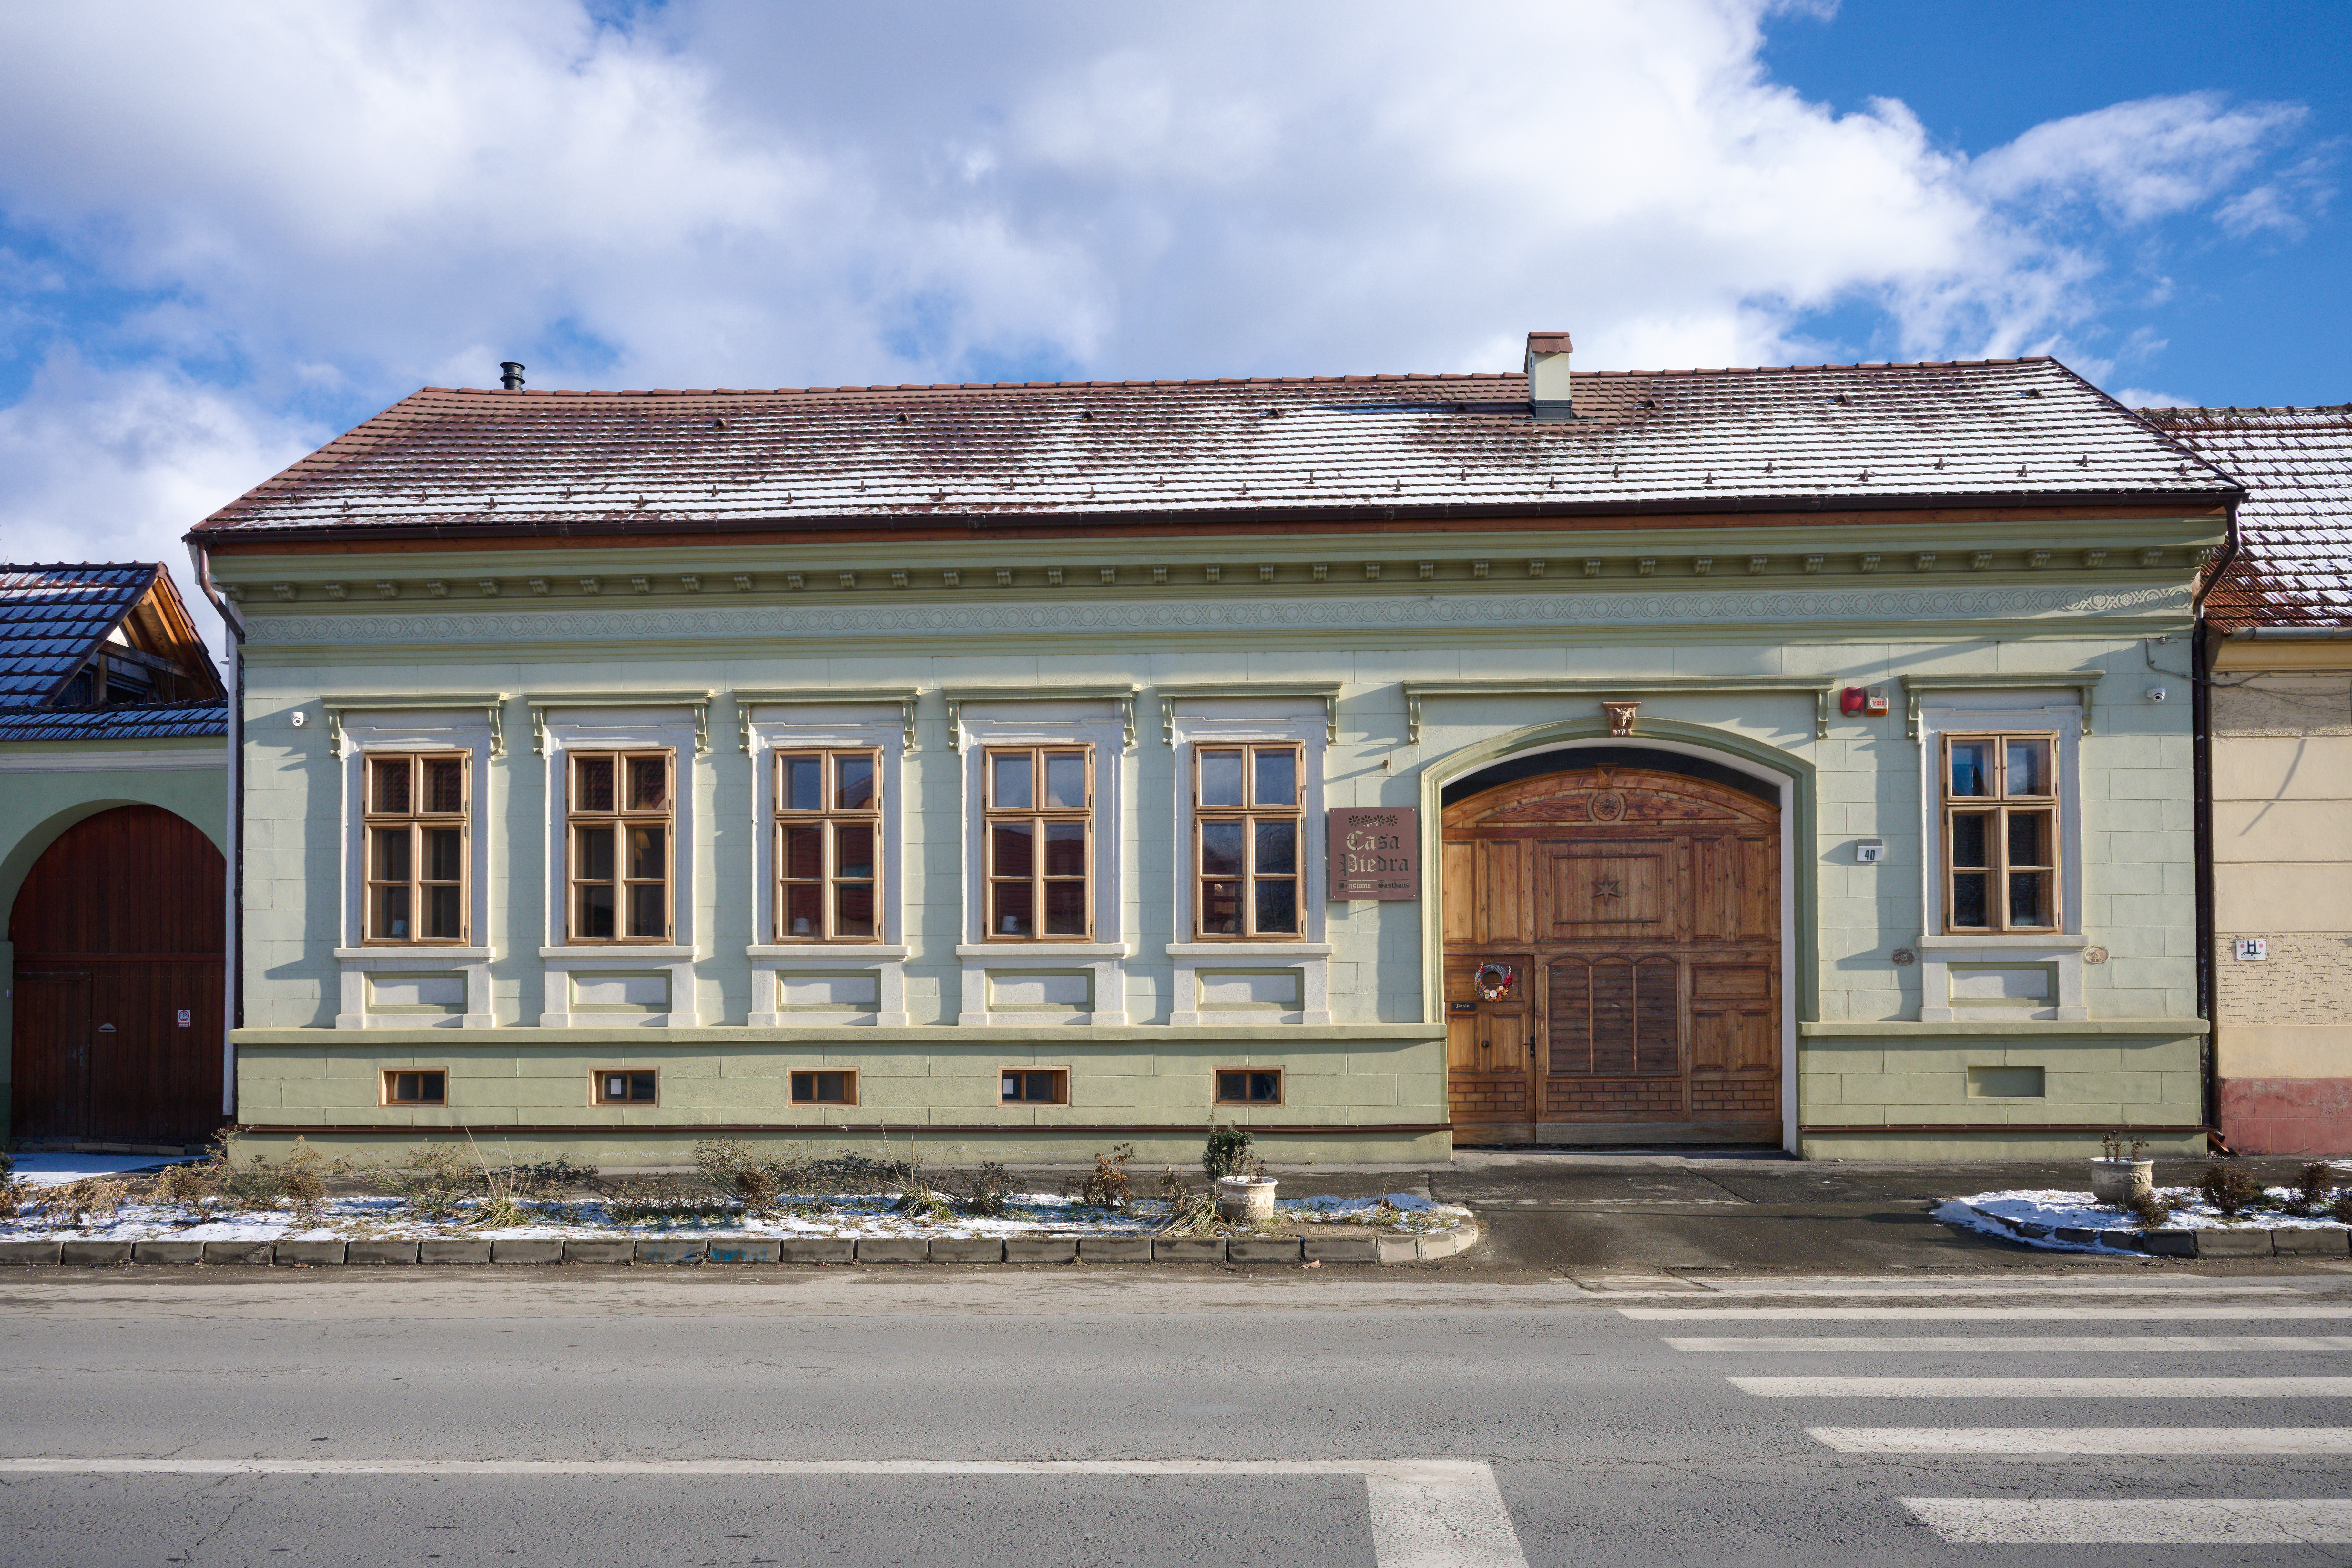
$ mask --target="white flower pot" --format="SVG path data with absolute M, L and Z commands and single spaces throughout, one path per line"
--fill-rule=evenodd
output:
M 2091 1160 L 2091 1187 L 2095 1199 L 2110 1206 L 2126 1209 L 2136 1198 L 2152 1194 L 2152 1160 L 2114 1160 L 2095 1158 Z
M 1274 1214 L 1277 1181 L 1272 1178 L 1224 1177 L 1217 1181 L 1217 1207 L 1220 1217 L 1231 1222 L 1258 1224 L 1270 1221 Z

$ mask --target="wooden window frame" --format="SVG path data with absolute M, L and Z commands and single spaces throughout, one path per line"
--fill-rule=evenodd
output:
M 1307 937 L 1307 748 L 1297 741 L 1195 741 L 1192 744 L 1192 941 L 1199 942 L 1303 942 Z M 1242 752 L 1242 803 L 1239 806 L 1204 806 L 1200 798 L 1200 772 L 1210 752 Z M 1213 823 L 1242 823 L 1242 870 L 1239 877 L 1212 877 L 1202 865 L 1202 831 Z M 1258 802 L 1258 752 L 1291 753 L 1291 804 L 1287 806 L 1262 806 Z M 1285 875 L 1258 875 L 1258 823 L 1288 823 L 1291 827 L 1291 869 Z M 1209 913 L 1209 883 L 1238 880 L 1242 886 L 1242 930 L 1209 931 L 1204 923 Z M 1258 931 L 1258 885 L 1263 881 L 1290 881 L 1292 931 Z
M 856 1107 L 860 1103 L 858 1069 L 829 1068 L 790 1069 L 788 1076 L 788 1102 L 796 1107 L 824 1108 L 828 1107 Z M 811 1098 L 803 1099 L 799 1093 L 802 1079 L 814 1079 L 823 1076 L 839 1076 L 846 1080 L 846 1098 L 833 1100 L 817 1098 L 813 1081 Z
M 591 1070 L 591 1103 L 599 1107 L 660 1106 L 660 1069 L 626 1067 L 608 1067 Z M 612 1099 L 605 1096 L 605 1079 L 612 1077 L 635 1078 L 640 1075 L 650 1076 L 654 1080 L 654 1093 L 650 1099 L 624 1098 Z
M 567 750 L 564 758 L 565 823 L 563 847 L 566 944 L 575 946 L 674 945 L 677 921 L 677 798 L 679 777 L 676 748 L 667 746 L 614 746 Z M 630 889 L 656 880 L 629 876 L 625 834 L 629 828 L 658 824 L 664 831 L 662 889 L 663 930 L 658 935 L 628 934 Z M 582 763 L 601 758 L 614 763 L 614 806 L 610 811 L 593 812 L 582 809 L 577 799 Z M 629 763 L 658 758 L 665 766 L 664 805 L 658 809 L 627 807 Z M 579 847 L 583 830 L 608 829 L 613 835 L 613 877 L 591 880 L 579 875 Z M 590 936 L 581 931 L 583 889 L 606 886 L 614 889 L 613 936 Z
M 888 939 L 885 922 L 884 761 L 880 748 L 872 746 L 777 747 L 772 766 L 774 874 L 772 904 L 772 937 L 778 945 L 833 943 L 880 944 Z M 861 936 L 838 934 L 839 891 L 845 886 L 837 868 L 838 826 L 866 826 L 872 833 L 872 933 Z M 787 805 L 787 766 L 792 760 L 816 757 L 821 770 L 821 806 L 814 810 L 795 810 Z M 843 759 L 866 760 L 872 771 L 871 805 L 861 809 L 838 806 L 837 767 Z M 815 826 L 820 840 L 821 868 L 814 878 L 790 877 L 786 837 L 792 827 Z M 804 934 L 793 933 L 788 906 L 793 888 L 814 885 L 818 889 L 819 929 Z
M 2057 935 L 2064 927 L 2066 856 L 2063 839 L 2063 795 L 2060 776 L 2063 753 L 2059 732 L 2036 729 L 1942 732 L 1937 749 L 1943 933 L 1948 935 Z M 1954 793 L 1952 754 L 1955 744 L 1988 743 L 1994 758 L 1992 792 L 1979 796 Z M 2011 865 L 2009 820 L 2012 813 L 2043 815 L 2049 823 L 2045 863 L 2021 868 Z M 2046 794 L 2028 795 L 2010 793 L 2008 761 L 2011 742 L 2039 742 L 2045 750 Z M 2011 921 L 2011 875 L 2020 870 L 2046 876 L 2046 921 L 2025 925 Z M 1987 817 L 1985 867 L 1960 867 L 1955 864 L 1955 823 L 1962 816 Z M 1964 874 L 1985 877 L 1987 925 L 1960 925 L 1956 921 L 1958 879 Z
M 1007 1106 L 1045 1105 L 1068 1105 L 1070 1101 L 1070 1074 L 1066 1068 L 1014 1067 L 999 1069 L 1000 1104 Z M 1031 1099 L 1026 1096 L 1027 1080 L 1040 1075 L 1048 1076 L 1053 1081 L 1055 1097 L 1048 1100 Z M 1021 1097 L 1008 1098 L 1003 1094 L 1003 1086 L 1005 1079 L 1016 1076 L 1023 1078 L 1024 1091 Z
M 361 945 L 402 948 L 467 945 L 471 926 L 473 882 L 471 819 L 472 755 L 462 750 L 429 749 L 365 752 L 361 758 L 362 835 Z M 460 802 L 455 812 L 436 812 L 425 809 L 425 766 L 433 763 L 456 763 Z M 423 935 L 427 889 L 456 887 L 458 931 L 452 936 Z M 405 888 L 412 935 L 388 936 L 378 933 L 378 889 Z M 458 834 L 457 879 L 426 877 L 426 832 L 453 830 Z M 377 769 L 395 763 L 407 765 L 410 809 L 397 813 L 377 809 Z M 379 876 L 380 835 L 404 831 L 407 836 L 408 873 L 404 879 Z
M 1306 746 L 1297 741 L 1195 741 L 1192 747 L 1192 825 L 1191 860 L 1193 941 L 1250 942 L 1304 942 L 1307 917 L 1306 793 Z M 1240 805 L 1205 805 L 1202 798 L 1201 771 L 1208 752 L 1241 752 L 1244 803 Z M 1204 828 L 1212 824 L 1243 824 L 1244 868 L 1238 877 L 1208 875 L 1202 864 Z M 1293 800 L 1289 805 L 1263 805 L 1256 802 L 1256 757 L 1262 752 L 1287 752 L 1292 758 Z M 1287 821 L 1293 828 L 1293 869 L 1290 873 L 1261 876 L 1256 868 L 1257 823 Z M 1293 886 L 1293 931 L 1258 931 L 1256 889 L 1261 881 L 1288 880 Z M 1240 881 L 1241 931 L 1213 933 L 1204 927 L 1211 882 Z
M 1012 945 L 1090 942 L 1095 936 L 1097 865 L 1096 816 L 1097 798 L 1095 747 L 1089 742 L 1032 742 L 983 746 L 981 758 L 982 802 L 982 898 L 984 942 Z M 1048 881 L 1068 881 L 1068 878 L 1048 878 L 1045 847 L 1047 823 L 1084 823 L 1085 863 L 1082 896 L 1085 919 L 1082 931 L 1047 934 L 1045 931 Z M 1032 931 L 1026 933 L 1003 933 L 997 906 L 999 883 L 1018 880 L 996 876 L 994 831 L 1000 823 L 1029 822 L 1034 830 L 1030 877 Z M 1084 808 L 1048 807 L 1044 805 L 1045 759 L 1056 755 L 1079 755 L 1087 771 Z M 1032 806 L 998 807 L 994 790 L 997 758 L 1020 754 L 1030 757 Z
M 1213 1105 L 1232 1107 L 1264 1106 L 1280 1107 L 1286 1102 L 1286 1076 L 1283 1068 L 1258 1067 L 1220 1067 L 1213 1069 Z M 1223 1096 L 1223 1078 L 1229 1074 L 1253 1075 L 1270 1074 L 1275 1079 L 1276 1094 L 1270 1100 L 1248 1098 L 1228 1099 Z
M 449 1104 L 446 1068 L 406 1068 L 380 1069 L 380 1105 L 389 1108 L 444 1108 Z M 440 1079 L 441 1094 L 436 1099 L 402 1099 L 395 1096 L 396 1079 L 401 1077 L 432 1075 Z

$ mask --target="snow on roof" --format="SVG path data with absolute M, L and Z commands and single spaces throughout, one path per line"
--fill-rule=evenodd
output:
M 1939 503 L 2226 503 L 2235 483 L 2051 359 L 1576 374 L 1573 420 L 1535 420 L 1522 374 L 646 392 L 422 389 L 219 510 L 191 536 L 214 545 L 246 536 L 620 535 L 737 531 L 832 532 L 947 527 L 981 530 L 1116 524 L 1664 510 L 1877 509 Z

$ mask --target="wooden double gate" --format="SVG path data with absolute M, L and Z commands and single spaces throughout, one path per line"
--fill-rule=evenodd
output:
M 71 826 L 45 851 L 26 879 L 10 912 L 13 1073 L 10 1136 L 25 1143 L 94 1142 L 165 1148 L 203 1142 L 222 1126 L 226 861 L 200 828 L 171 813 L 151 805 L 125 805 L 102 812 Z
M 1456 1142 L 1774 1142 L 1781 1139 L 1780 879 L 1779 805 L 1735 787 L 1667 771 L 1599 765 L 1505 783 L 1447 805 L 1444 817 L 1443 910 L 1451 1113 Z

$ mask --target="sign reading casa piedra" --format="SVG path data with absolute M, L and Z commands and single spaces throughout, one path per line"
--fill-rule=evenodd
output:
M 1416 807 L 1381 807 L 1374 808 L 1332 808 L 1328 813 L 1329 898 L 1334 900 L 1416 900 L 1419 895 L 1419 846 Z

